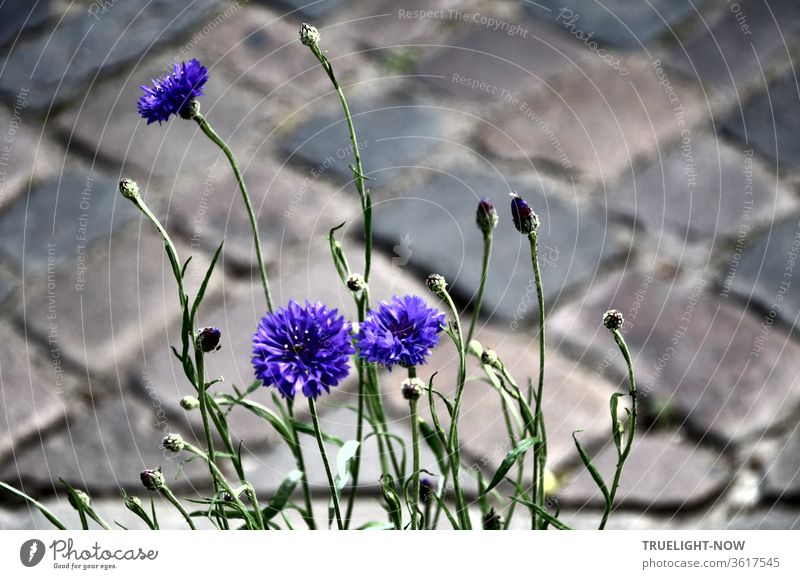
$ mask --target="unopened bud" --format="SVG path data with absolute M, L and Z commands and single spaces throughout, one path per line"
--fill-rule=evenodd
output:
M 206 327 L 197 331 L 195 340 L 196 346 L 199 350 L 205 353 L 208 353 L 216 351 L 220 349 L 221 330 L 216 327 Z
M 362 275 L 358 274 L 352 274 L 347 278 L 346 283 L 347 287 L 351 291 L 355 293 L 360 292 L 366 288 L 366 283 Z
M 320 39 L 320 34 L 316 27 L 306 23 L 302 23 L 299 32 L 301 43 L 309 47 L 313 47 L 317 45 Z
M 185 443 L 180 434 L 169 434 L 165 436 L 162 442 L 162 447 L 165 449 L 176 453 L 182 451 L 185 447 Z
M 619 310 L 614 309 L 610 309 L 604 314 L 603 319 L 603 325 L 610 330 L 615 331 L 620 330 L 624 323 L 624 318 L 622 314 Z
M 516 192 L 511 193 L 512 199 L 511 205 L 512 217 L 516 229 L 522 234 L 527 235 L 535 231 L 539 225 L 539 219 L 537 215 L 531 208 L 526 201 L 519 196 Z
M 426 282 L 428 289 L 436 295 L 441 297 L 446 293 L 447 284 L 444 277 L 438 274 L 432 274 L 427 277 Z
M 147 490 L 157 491 L 163 488 L 166 484 L 165 478 L 160 468 L 154 469 L 147 469 L 141 472 L 140 477 L 142 483 Z
M 486 235 L 490 234 L 497 224 L 499 219 L 498 214 L 491 200 L 487 196 L 480 199 L 477 210 L 476 219 L 476 223 L 479 229 Z
M 193 410 L 199 407 L 199 401 L 196 397 L 187 395 L 180 399 L 180 405 L 184 410 L 189 411 Z
M 139 199 L 139 189 L 137 183 L 131 179 L 126 178 L 119 181 L 119 191 L 123 197 L 132 201 L 135 201 Z
M 417 378 L 408 378 L 402 382 L 402 393 L 404 398 L 410 401 L 419 399 L 424 391 L 425 387 L 424 383 Z

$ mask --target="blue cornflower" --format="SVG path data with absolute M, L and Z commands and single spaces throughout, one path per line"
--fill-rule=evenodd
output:
M 173 72 L 153 81 L 153 86 L 142 85 L 143 93 L 138 102 L 138 111 L 141 116 L 146 119 L 148 124 L 158 121 L 160 123 L 169 119 L 172 114 L 179 115 L 186 112 L 193 101 L 198 97 L 203 95 L 202 87 L 208 81 L 208 70 L 196 59 L 192 59 L 187 62 L 175 63 Z
M 409 295 L 401 298 L 393 296 L 391 303 L 380 302 L 378 310 L 372 310 L 360 325 L 356 339 L 360 356 L 369 362 L 381 364 L 389 368 L 396 364 L 408 367 L 424 364 L 430 352 L 439 342 L 439 334 L 443 328 L 444 314 L 433 308 L 428 307 L 424 300 L 417 296 Z
M 308 398 L 315 398 L 324 392 L 328 392 L 349 374 L 349 356 L 354 353 L 351 337 L 351 326 L 335 309 L 331 310 L 319 302 L 313 303 L 306 302 L 305 308 L 291 299 L 286 307 L 265 315 L 260 321 L 257 331 L 252 337 L 253 351 L 252 363 L 257 378 L 266 386 L 275 385 L 283 397 L 293 398 L 298 389 Z

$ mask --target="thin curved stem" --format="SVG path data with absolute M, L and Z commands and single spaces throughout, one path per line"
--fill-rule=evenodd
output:
M 287 398 L 287 408 L 291 424 L 291 431 L 293 439 L 293 450 L 298 468 L 302 472 L 301 481 L 306 512 L 304 519 L 308 528 L 312 530 L 316 529 L 316 523 L 313 514 L 313 504 L 311 498 L 310 488 L 302 449 L 294 422 L 293 400 Z
M 320 427 L 315 401 L 313 397 L 308 397 L 309 409 L 312 419 L 314 430 L 328 481 L 336 519 L 339 531 L 344 529 L 341 513 L 338 494 L 336 490 L 335 483 L 326 450 L 325 449 Z
M 198 112 L 194 117 L 200 128 L 223 152 L 227 158 L 232 168 L 244 201 L 254 241 L 259 272 L 268 310 L 273 312 L 273 306 L 267 274 L 262 252 L 262 247 L 256 219 L 249 194 L 237 162 L 231 150 L 225 142 L 213 129 L 204 117 Z
M 468 347 L 474 335 L 475 328 L 479 317 L 487 280 L 488 276 L 488 269 L 490 260 L 493 237 L 491 231 L 484 234 L 483 252 L 481 272 L 481 279 L 475 303 L 473 308 L 470 325 L 467 335 L 466 343 Z
M 538 239 L 536 231 L 529 233 L 532 263 L 534 274 L 537 296 L 539 324 L 539 368 L 535 404 L 536 433 L 543 430 L 543 423 L 542 402 L 545 366 L 545 321 L 544 300 L 538 256 Z M 547 453 L 546 439 L 542 438 L 534 447 L 534 475 L 532 493 L 532 502 L 543 507 L 545 491 L 544 486 L 544 477 L 546 465 Z M 544 528 L 544 522 L 538 514 L 534 517 L 533 526 L 536 529 Z
M 176 508 L 186 521 L 191 530 L 197 530 L 191 517 L 174 494 L 165 484 L 164 486 L 159 489 L 160 493 Z
M 631 407 L 628 421 L 627 436 L 626 442 L 624 447 L 618 455 L 618 460 L 613 481 L 609 491 L 609 495 L 601 522 L 599 526 L 599 531 L 604 529 L 611 512 L 619 485 L 623 468 L 631 450 L 637 423 L 638 405 L 637 401 L 638 395 L 631 356 L 625 340 L 618 330 L 611 330 L 616 342 L 620 349 L 627 366 L 629 381 L 629 395 L 631 398 Z

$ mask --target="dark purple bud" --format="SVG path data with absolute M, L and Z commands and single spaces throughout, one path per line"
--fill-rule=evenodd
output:
M 140 478 L 143 485 L 147 490 L 157 491 L 163 488 L 166 484 L 165 478 L 159 467 L 155 469 L 147 469 L 141 472 Z
M 219 328 L 213 327 L 208 327 L 198 330 L 196 337 L 196 347 L 201 351 L 205 353 L 213 352 L 220 349 L 221 332 Z
M 511 193 L 512 199 L 511 205 L 512 217 L 515 226 L 518 231 L 524 235 L 528 235 L 538 229 L 539 221 L 538 217 L 525 200 L 520 197 L 516 192 Z
M 482 526 L 484 530 L 502 530 L 504 525 L 504 520 L 501 514 L 497 513 L 493 507 L 483 516 L 482 522 Z
M 490 234 L 497 224 L 499 218 L 496 209 L 491 201 L 487 196 L 480 199 L 477 210 L 476 221 L 478 228 L 486 235 Z
M 435 492 L 434 483 L 433 479 L 429 477 L 423 476 L 420 480 L 419 499 L 421 503 L 426 504 L 433 498 Z

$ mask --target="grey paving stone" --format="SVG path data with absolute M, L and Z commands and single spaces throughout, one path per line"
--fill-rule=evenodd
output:
M 64 137 L 118 166 L 120 175 L 135 178 L 143 189 L 151 189 L 165 197 L 175 192 L 187 191 L 187 178 L 203 170 L 223 154 L 200 130 L 195 122 L 173 117 L 165 123 L 148 125 L 137 113 L 136 104 L 142 92 L 141 87 L 160 75 L 175 62 L 188 58 L 194 54 L 165 53 L 124 69 L 124 75 L 88 87 L 86 106 L 70 108 L 57 117 L 55 124 Z M 243 86 L 243 82 L 227 78 L 224 65 L 210 68 L 210 76 L 200 100 L 202 113 L 214 129 L 229 145 L 240 162 L 245 163 L 255 147 L 263 141 L 273 106 L 263 96 Z M 150 185 L 149 180 L 154 176 L 162 179 Z
M 459 0 L 408 0 L 400 5 L 392 0 L 362 0 L 354 3 L 356 8 L 351 12 L 359 19 L 349 24 L 343 23 L 352 37 L 359 42 L 369 46 L 381 48 L 392 47 L 402 47 L 418 42 L 422 44 L 449 39 L 449 34 L 443 30 L 444 24 L 449 23 L 450 10 L 459 9 L 466 12 L 474 2 Z M 446 11 L 437 17 L 418 17 L 421 10 L 424 15 L 428 11 Z M 361 18 L 367 18 L 366 22 Z
M 251 159 L 242 169 L 257 219 L 265 261 L 271 268 L 296 245 L 297 250 L 323 242 L 330 229 L 342 223 L 360 220 L 360 204 L 353 188 L 333 189 L 321 175 L 308 170 L 298 171 L 258 156 Z M 248 272 L 255 270 L 257 263 L 250 225 L 240 191 L 227 160 L 219 159 L 183 181 L 184 187 L 171 202 L 167 220 L 183 232 L 193 245 L 199 245 L 213 252 L 224 238 L 223 259 L 224 265 Z
M 85 93 L 87 87 L 98 73 L 114 70 L 125 62 L 139 58 L 142 48 L 165 43 L 178 37 L 193 26 L 198 25 L 220 5 L 219 0 L 198 0 L 189 8 L 168 0 L 157 0 L 144 7 L 129 3 L 119 3 L 104 13 L 88 14 L 86 6 L 75 6 L 67 11 L 52 30 L 46 30 L 17 44 L 12 51 L 0 83 L 0 91 L 13 96 L 21 86 L 30 87 L 30 107 L 42 109 Z
M 69 397 L 75 394 L 75 384 L 58 364 L 58 358 L 52 358 L 53 364 L 48 367 L 38 348 L 29 346 L 22 337 L 16 334 L 12 326 L 6 320 L 0 327 L 0 339 L 4 345 L 0 352 L 0 400 L 3 410 L 0 414 L 0 458 L 5 459 L 12 450 L 19 450 L 19 445 L 45 432 L 49 427 L 64 420 L 70 406 Z
M 415 71 L 435 86 L 456 97 L 471 100 L 501 103 L 508 93 L 518 97 L 523 90 L 527 93 L 546 86 L 549 79 L 554 73 L 567 69 L 577 71 L 584 53 L 579 45 L 569 37 L 531 19 L 525 18 L 508 21 L 498 18 L 508 26 L 496 29 L 469 22 L 465 30 L 454 39 L 435 44 L 446 44 L 429 57 L 422 60 Z M 509 33 L 510 26 L 515 26 L 513 34 Z
M 798 315 L 800 311 L 800 297 L 784 283 L 792 283 L 792 268 L 800 246 L 800 215 L 796 213 L 772 224 L 770 228 L 763 231 L 757 235 L 740 240 L 723 270 L 724 279 L 721 280 L 723 292 L 729 291 L 742 299 L 755 304 L 767 312 L 774 310 L 776 317 L 790 327 L 798 327 Z
M 282 17 L 283 9 L 268 10 L 252 4 L 247 6 L 232 4 L 229 17 L 203 34 L 197 33 L 191 51 L 215 69 L 232 71 L 266 92 L 270 103 L 285 103 L 299 107 L 330 91 L 331 87 L 329 78 L 307 47 L 299 42 L 299 21 Z M 341 24 L 328 28 L 321 26 L 321 42 L 331 60 L 338 78 L 354 83 L 369 65 L 357 54 L 352 42 L 347 38 Z
M 600 324 L 602 313 L 610 307 L 620 309 L 626 317 L 625 336 L 631 350 L 642 404 L 664 420 L 685 419 L 698 436 L 708 434 L 720 440 L 737 442 L 779 426 L 791 418 L 800 397 L 800 382 L 796 374 L 794 360 L 800 353 L 800 347 L 776 327 L 766 332 L 760 318 L 710 292 L 710 279 L 688 278 L 674 282 L 631 271 L 595 286 L 582 304 L 561 310 L 551 317 L 550 328 L 552 337 L 562 340 L 565 348 L 594 368 L 595 373 L 619 378 L 621 387 L 627 388 L 624 365 L 611 336 Z
M 603 263 L 618 254 L 617 244 L 608 231 L 604 222 L 585 202 L 581 204 L 561 199 L 548 183 L 531 175 L 512 174 L 503 177 L 495 167 L 483 164 L 479 166 L 457 165 L 438 171 L 419 171 L 433 176 L 422 185 L 405 188 L 391 198 L 377 200 L 374 209 L 374 235 L 379 242 L 394 252 L 395 259 L 425 276 L 434 272 L 445 276 L 455 298 L 464 303 L 473 300 L 479 286 L 483 244 L 482 235 L 475 225 L 475 216 L 479 197 L 490 195 L 501 218 L 494 234 L 494 248 L 483 306 L 484 313 L 504 320 L 532 318 L 536 305 L 529 242 L 513 228 L 508 191 L 517 190 L 540 216 L 539 240 L 545 301 L 551 305 L 569 288 L 593 278 Z
M 0 271 L 0 304 L 2 304 L 10 295 L 14 289 L 15 285 L 11 278 L 5 274 L 5 272 Z
M 21 196 L 0 215 L 0 226 L 4 234 L 0 237 L 0 247 L 9 259 L 33 269 L 45 269 L 49 263 L 59 268 L 80 261 L 91 242 L 112 232 L 139 215 L 134 206 L 119 195 L 117 183 L 104 173 L 74 166 L 60 177 L 55 177 L 31 189 L 28 195 Z
M 788 501 L 800 495 L 800 432 L 795 427 L 789 437 L 781 447 L 776 455 L 767 467 L 765 478 L 764 490 L 769 496 Z
M 800 128 L 800 121 L 790 112 L 795 110 L 800 100 L 794 78 L 791 74 L 772 84 L 766 92 L 746 105 L 741 112 L 736 109 L 722 126 L 724 130 L 775 160 L 779 168 L 785 169 L 800 164 L 800 140 L 798 136 Z
M 97 239 L 67 268 L 57 272 L 49 271 L 46 263 L 35 266 L 26 264 L 26 287 L 24 304 L 20 304 L 16 314 L 20 322 L 26 325 L 29 338 L 46 342 L 71 362 L 99 373 L 118 371 L 149 337 L 168 321 L 179 317 L 177 289 L 160 237 L 148 223 L 132 224 L 112 237 L 105 236 Z M 190 252 L 186 246 L 178 244 L 178 253 L 183 260 L 193 255 L 185 276 L 186 291 L 191 295 L 197 290 L 208 265 L 208 258 L 198 251 Z M 219 272 L 207 291 L 210 299 L 222 281 Z
M 680 22 L 694 13 L 694 7 L 700 7 L 705 1 L 693 2 L 686 0 L 657 0 L 653 2 L 632 4 L 623 0 L 606 0 L 600 3 L 589 0 L 544 0 L 540 2 L 521 2 L 530 13 L 547 20 L 575 35 L 582 31 L 582 38 L 590 37 L 600 42 L 626 48 L 637 48 L 654 40 Z
M 653 237 L 658 238 L 666 234 L 683 241 L 703 240 L 718 246 L 721 239 L 738 234 L 742 222 L 752 223 L 774 214 L 777 200 L 777 185 L 774 178 L 754 164 L 754 151 L 733 147 L 720 140 L 706 139 L 692 142 L 686 150 L 679 144 L 660 150 L 663 156 L 641 170 L 635 171 L 620 186 L 607 188 L 606 204 L 610 211 L 634 220 L 638 230 L 642 227 Z
M 47 19 L 52 14 L 52 4 L 54 3 L 49 0 L 43 0 L 32 5 L 25 3 L 9 3 L 4 7 L 2 23 L 0 21 L 0 46 L 15 39 L 24 32 L 37 26 Z
M 733 97 L 751 82 L 761 83 L 761 71 L 788 63 L 789 59 L 784 42 L 794 34 L 800 26 L 800 14 L 795 3 L 790 0 L 770 1 L 768 11 L 764 3 L 757 0 L 745 0 L 729 4 L 708 22 L 708 27 L 700 26 L 669 53 L 664 61 L 705 84 Z
M 83 488 L 92 493 L 111 493 L 119 489 L 125 489 L 131 494 L 146 494 L 139 477 L 141 470 L 161 466 L 168 484 L 177 488 L 192 487 L 192 476 L 205 488 L 206 470 L 198 460 L 183 464 L 183 455 L 174 456 L 160 448 L 166 424 L 153 407 L 127 396 L 116 396 L 88 408 L 82 416 L 75 416 L 68 421 L 67 427 L 51 433 L 41 441 L 16 454 L 13 462 L 4 466 L 0 472 L 0 478 L 9 484 L 45 490 L 59 490 L 58 476 L 75 486 Z
M 715 453 L 694 444 L 683 442 L 671 433 L 646 434 L 635 440 L 628 460 L 625 465 L 617 497 L 617 505 L 674 510 L 689 508 L 714 498 L 724 489 L 730 478 L 730 474 L 722 461 Z M 560 499 L 564 504 L 603 505 L 602 495 L 586 469 L 581 467 L 574 478 L 560 493 Z M 617 458 L 616 450 L 612 443 L 597 455 L 591 455 L 594 464 L 607 482 L 612 480 Z
M 800 512 L 786 507 L 775 507 L 768 509 L 764 509 L 753 512 L 741 513 L 732 518 L 728 524 L 727 528 L 733 530 L 791 530 L 800 529 Z
M 349 0 L 320 0 L 316 2 L 303 0 L 259 0 L 265 5 L 276 8 L 283 8 L 286 12 L 290 12 L 294 18 L 303 18 L 311 20 L 313 24 L 323 19 L 330 15 L 335 11 L 347 5 Z
M 437 145 L 437 139 L 443 136 L 445 129 L 445 115 L 431 103 L 406 99 L 393 99 L 386 97 L 373 101 L 356 101 L 349 104 L 359 142 L 363 169 L 378 179 L 372 186 L 379 187 L 397 173 L 397 168 L 412 165 L 424 159 Z M 326 174 L 350 181 L 353 177 L 349 166 L 352 162 L 351 146 L 345 121 L 340 108 L 330 109 L 328 112 L 317 115 L 293 132 L 282 142 L 281 147 L 290 161 L 300 160 Z
M 61 153 L 48 133 L 43 133 L 43 127 L 26 112 L 28 93 L 20 91 L 19 96 L 9 103 L 11 108 L 0 108 L 0 133 L 4 142 L 0 150 L 0 212 L 11 205 L 16 197 L 27 190 L 33 179 L 34 183 L 50 178 L 61 168 L 63 161 Z
M 606 526 L 606 530 L 635 530 L 639 531 L 652 530 L 673 530 L 691 528 L 677 523 L 670 517 L 659 517 L 647 512 L 638 513 L 634 512 L 616 512 L 609 519 Z M 589 508 L 573 511 L 563 508 L 558 518 L 574 530 L 596 530 L 602 518 L 602 510 L 593 510 Z M 519 518 L 519 522 L 530 526 L 529 522 Z M 526 529 L 521 524 L 520 529 Z
M 701 115 L 694 88 L 675 76 L 668 75 L 663 68 L 646 61 L 633 58 L 624 58 L 621 63 L 627 74 L 622 74 L 600 60 L 590 62 L 577 74 L 563 74 L 553 79 L 547 93 L 523 93 L 515 105 L 506 107 L 495 127 L 487 127 L 481 136 L 483 144 L 492 154 L 509 159 L 534 161 L 585 179 L 606 182 L 629 170 L 638 157 L 657 154 L 659 144 L 680 137 L 682 130 L 690 130 Z

